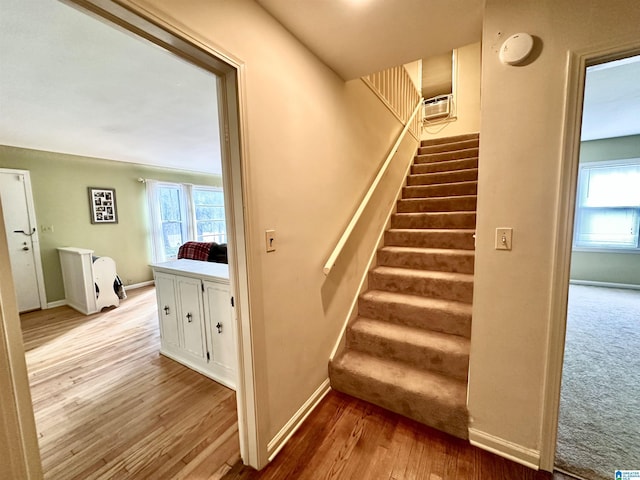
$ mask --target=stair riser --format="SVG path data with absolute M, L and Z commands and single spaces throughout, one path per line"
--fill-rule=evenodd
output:
M 386 291 L 417 295 L 434 298 L 458 301 L 468 303 L 472 303 L 473 293 L 473 285 L 472 281 L 465 281 L 435 278 L 420 278 L 383 273 L 374 270 L 369 273 L 369 288 Z
M 436 350 L 397 341 L 375 335 L 370 335 L 363 331 L 351 330 L 347 334 L 347 348 L 361 351 L 377 357 L 401 361 L 418 368 L 426 369 L 461 380 L 467 380 L 469 360 L 468 353 L 458 352 L 449 352 L 445 350 Z
M 468 232 L 457 232 L 454 230 L 446 232 L 432 231 L 417 231 L 385 231 L 385 245 L 390 246 L 401 246 L 431 248 L 440 248 L 455 249 L 474 250 L 474 241 L 473 234 Z
M 433 145 L 429 145 L 425 146 L 421 145 L 419 148 L 419 154 L 425 154 L 438 153 L 479 147 L 479 139 L 471 139 L 462 141 Z
M 362 296 L 358 299 L 358 311 L 360 315 L 369 318 L 393 322 L 408 326 L 428 329 L 439 332 L 470 338 L 471 328 L 471 312 L 465 313 L 441 309 L 421 308 L 403 303 L 398 303 L 375 300 Z
M 465 170 L 449 172 L 435 173 L 420 175 L 409 175 L 407 179 L 407 186 L 431 185 L 451 183 L 471 181 L 477 181 L 477 169 L 471 169 L 469 170 Z
M 434 139 L 422 140 L 420 144 L 421 147 L 425 147 L 429 146 L 447 144 L 470 140 L 475 140 L 479 141 L 479 133 L 471 133 L 469 134 L 463 134 L 455 136 L 438 138 Z
M 415 198 L 446 197 L 452 196 L 477 195 L 477 182 L 465 182 L 463 183 L 457 183 L 438 185 L 403 187 L 402 199 Z
M 393 214 L 391 220 L 391 227 L 394 228 L 408 229 L 413 228 L 419 229 L 434 228 L 439 229 L 454 228 L 474 229 L 476 224 L 476 217 L 475 213 L 417 213 L 413 215 L 409 214 Z
M 474 273 L 474 256 L 471 252 L 469 255 L 453 254 L 422 254 L 399 252 L 391 252 L 379 250 L 377 254 L 377 264 L 383 266 L 388 266 L 419 269 L 423 270 L 438 271 L 457 273 Z
M 463 405 L 453 408 L 445 403 L 436 400 L 428 401 L 420 395 L 413 392 L 401 389 L 394 385 L 386 384 L 370 378 L 357 375 L 345 369 L 338 368 L 331 362 L 329 366 L 329 371 L 332 388 L 355 397 L 374 404 L 460 438 L 468 439 L 468 413 Z
M 438 212 L 469 211 L 475 212 L 476 208 L 477 200 L 476 196 L 464 196 L 460 197 L 438 198 L 419 199 L 421 198 L 399 200 L 397 203 L 397 213 L 403 213 Z
M 469 158 L 467 159 L 438 162 L 434 163 L 416 164 L 412 165 L 411 170 L 411 174 L 425 174 L 439 172 L 446 172 L 474 168 L 478 168 L 478 158 Z
M 474 157 L 478 157 L 479 153 L 479 148 L 469 148 L 471 149 L 458 150 L 458 151 L 427 154 L 423 155 L 419 154 L 415 157 L 414 162 L 416 164 L 430 163 L 435 162 L 460 159 Z

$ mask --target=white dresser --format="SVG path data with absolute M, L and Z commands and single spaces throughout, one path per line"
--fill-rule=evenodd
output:
M 89 249 L 70 247 L 58 247 L 65 292 L 65 298 L 68 305 L 86 315 L 96 313 L 109 306 L 119 306 L 120 299 L 114 289 L 114 283 L 117 278 L 115 261 L 109 257 L 94 257 L 94 251 Z
M 236 335 L 229 286 L 228 264 L 224 264 L 183 259 L 152 265 L 155 281 L 161 337 L 161 354 L 173 359 L 193 369 L 234 390 L 236 385 Z

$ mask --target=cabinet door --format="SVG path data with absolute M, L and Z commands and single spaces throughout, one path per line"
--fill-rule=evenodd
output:
M 210 323 L 212 356 L 214 364 L 218 371 L 225 374 L 229 381 L 235 381 L 236 347 L 235 330 L 230 302 L 229 285 L 206 281 L 204 283 L 205 294 L 204 296 L 208 320 Z
M 206 349 L 202 297 L 202 284 L 201 280 L 187 277 L 182 277 L 178 276 L 176 281 L 178 296 L 180 300 L 180 308 L 181 320 L 183 331 L 183 349 L 187 352 L 197 357 L 202 359 L 206 358 Z
M 156 291 L 158 303 L 158 314 L 160 321 L 160 331 L 163 345 L 175 348 L 180 348 L 180 341 L 178 315 L 175 286 L 175 276 L 162 273 L 155 273 L 155 277 Z

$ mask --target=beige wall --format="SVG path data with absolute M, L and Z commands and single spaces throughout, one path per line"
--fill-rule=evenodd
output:
M 480 93 L 481 71 L 481 42 L 457 48 L 458 58 L 456 106 L 456 119 L 448 122 L 432 124 L 425 127 L 422 132 L 422 140 L 480 132 Z
M 640 19 L 640 6 L 635 1 L 584 0 L 578 7 L 573 0 L 487 0 L 484 18 L 483 45 L 481 131 L 476 260 L 469 393 L 469 406 L 473 428 L 508 446 L 533 452 L 540 450 L 547 341 L 550 318 L 553 260 L 559 198 L 560 168 L 563 158 L 561 147 L 563 137 L 567 52 L 637 42 Z M 518 67 L 504 65 L 499 62 L 498 49 L 503 39 L 517 32 L 527 32 L 541 39 L 542 49 L 532 62 Z M 496 251 L 493 247 L 496 227 L 513 227 L 513 251 Z
M 607 253 L 592 252 L 581 250 L 572 252 L 571 265 L 571 279 L 601 282 L 640 285 L 640 254 L 636 253 L 611 252 Z M 581 143 L 580 154 L 580 163 L 623 159 L 640 158 L 640 134 L 622 137 L 587 141 Z
M 247 198 L 246 211 L 249 239 L 250 299 L 257 373 L 260 443 L 264 447 L 327 377 L 327 361 L 345 319 L 366 262 L 355 250 L 348 248 L 329 277 L 323 276 L 322 267 L 401 129 L 401 125 L 359 79 L 345 83 L 296 40 L 288 32 L 253 1 L 169 0 L 132 0 L 205 42 L 227 52 L 244 64 L 244 88 L 247 150 L 245 183 Z M 276 252 L 264 252 L 264 229 L 275 229 L 278 247 Z M 371 244 L 375 225 L 359 230 L 366 239 L 363 245 Z

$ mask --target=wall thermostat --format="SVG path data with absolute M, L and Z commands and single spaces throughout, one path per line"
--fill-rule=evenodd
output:
M 499 55 L 500 61 L 505 64 L 511 65 L 515 65 L 520 63 L 528 57 L 532 50 L 534 42 L 532 36 L 526 33 L 518 33 L 507 38 L 500 48 Z

